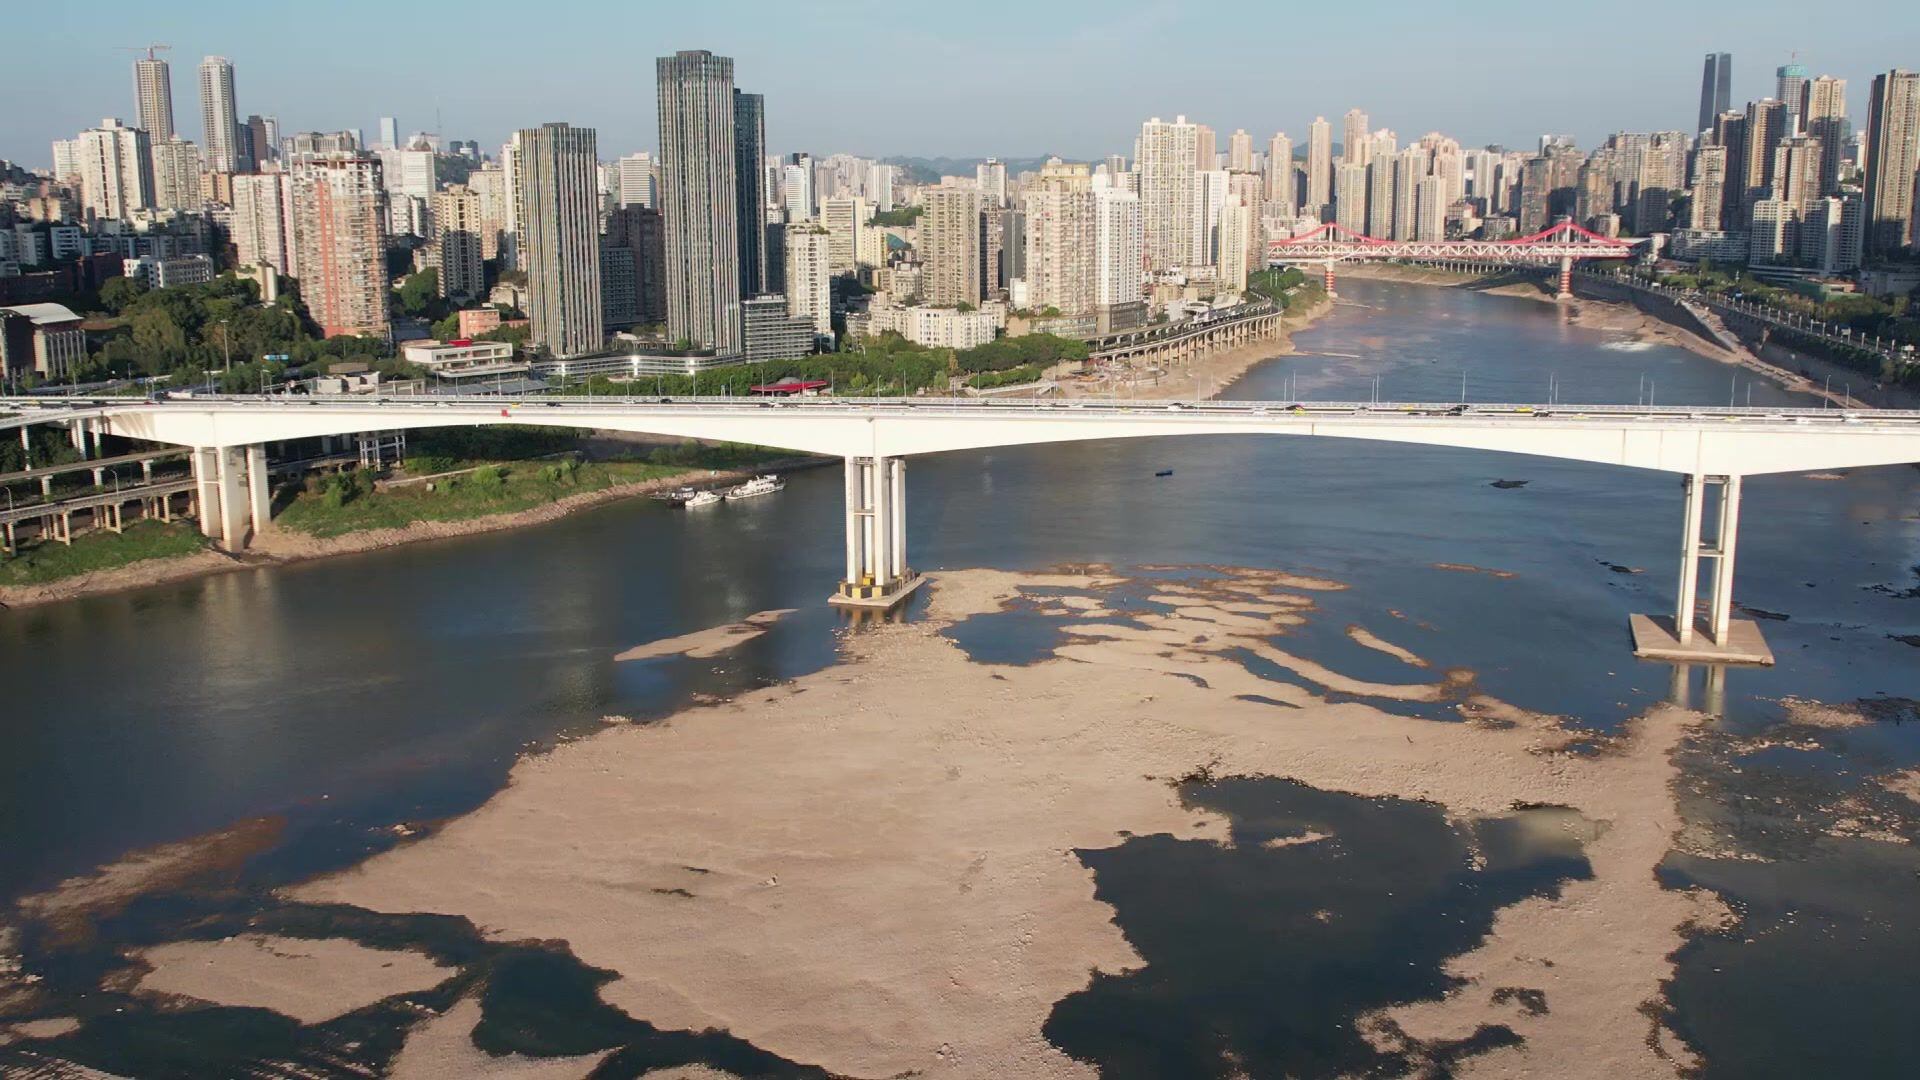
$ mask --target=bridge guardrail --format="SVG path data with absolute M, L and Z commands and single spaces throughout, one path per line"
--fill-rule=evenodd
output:
M 116 411 L 257 408 L 375 410 L 398 406 L 394 413 L 448 409 L 491 417 L 503 411 L 557 409 L 587 412 L 615 409 L 645 410 L 683 407 L 884 412 L 1083 412 L 1133 413 L 1172 410 L 1221 414 L 1291 412 L 1393 415 L 1411 413 L 1475 416 L 1645 416 L 1683 419 L 1696 417 L 1779 418 L 1920 422 L 1920 410 L 1905 410 L 1630 404 L 1283 400 L 1186 400 L 1111 398 L 1038 399 L 854 397 L 777 398 L 724 396 L 666 396 L 489 398 L 482 401 L 405 398 L 262 397 L 258 395 L 221 395 L 178 400 L 105 402 L 102 406 Z M 0 397 L 0 410 L 13 402 Z

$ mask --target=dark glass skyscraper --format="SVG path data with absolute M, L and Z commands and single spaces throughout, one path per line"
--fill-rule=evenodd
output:
M 1731 53 L 1710 53 L 1705 55 L 1697 131 L 1711 131 L 1719 114 L 1728 110 L 1730 103 Z
M 744 298 L 767 292 L 768 268 L 764 224 L 766 199 L 764 162 L 766 145 L 763 95 L 733 91 L 735 164 L 738 224 L 740 243 L 740 295 Z

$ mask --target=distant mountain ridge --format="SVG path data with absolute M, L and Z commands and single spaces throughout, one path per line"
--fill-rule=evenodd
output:
M 926 184 L 937 183 L 942 175 L 973 176 L 978 165 L 986 161 L 987 157 L 971 157 L 967 158 L 894 156 L 881 159 L 883 163 L 899 166 L 905 169 L 911 182 Z M 1005 163 L 1009 177 L 1028 171 L 1038 171 L 1052 155 L 1041 155 L 1032 157 L 999 159 Z M 1067 161 L 1087 160 L 1058 155 Z
M 934 157 L 893 156 L 879 159 L 884 163 L 903 167 L 911 183 L 936 184 L 943 175 L 974 176 L 977 166 L 985 161 L 986 157 Z M 1097 164 L 1105 158 L 1085 158 L 1066 155 L 1041 155 L 1030 157 L 1003 159 L 1010 178 L 1022 172 L 1037 171 L 1053 156 L 1060 156 L 1064 161 Z M 1293 156 L 1296 161 L 1305 161 L 1310 147 L 1302 143 L 1295 146 Z M 1345 153 L 1341 143 L 1333 143 L 1331 149 L 1331 160 L 1339 161 Z

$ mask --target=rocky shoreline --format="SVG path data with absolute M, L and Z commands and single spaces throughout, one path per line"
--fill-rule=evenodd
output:
M 0 610 L 22 608 L 175 582 L 190 578 L 371 551 L 409 544 L 506 530 L 545 523 L 580 511 L 625 499 L 674 489 L 698 480 L 725 483 L 741 483 L 756 472 L 788 472 L 820 465 L 821 458 L 798 457 L 776 461 L 750 471 L 694 469 L 653 480 L 615 485 L 578 494 L 526 510 L 455 521 L 415 522 L 405 527 L 367 530 L 329 538 L 318 538 L 287 530 L 271 530 L 258 536 L 247 551 L 236 554 L 212 550 L 171 558 L 147 560 L 39 585 L 0 587 Z

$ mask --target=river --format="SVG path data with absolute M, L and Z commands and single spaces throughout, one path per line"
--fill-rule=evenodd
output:
M 604 716 L 663 717 L 694 701 L 791 678 L 831 663 L 846 620 L 824 604 L 842 558 L 838 470 L 798 473 L 782 495 L 690 514 L 631 500 L 544 525 L 0 613 L 0 906 L 141 850 L 261 818 L 273 822 L 273 840 L 232 872 L 219 896 L 148 896 L 81 944 L 25 938 L 26 961 L 66 1013 L 127 1010 L 68 1039 L 61 1051 L 99 1067 L 186 1072 L 174 1025 L 135 996 L 88 994 L 124 944 L 163 940 L 186 919 L 240 918 L 274 886 L 352 863 L 394 842 L 394 826 L 445 819 L 485 802 L 521 754 L 596 730 Z M 1471 451 L 1287 438 L 1198 437 L 978 451 L 914 459 L 909 466 L 908 550 L 914 566 L 1034 569 L 1069 563 L 1279 566 L 1352 584 L 1292 647 L 1362 675 L 1383 661 L 1340 633 L 1347 612 L 1404 612 L 1413 649 L 1441 668 L 1471 667 L 1489 692 L 1528 709 L 1574 717 L 1604 733 L 1673 693 L 1669 667 L 1632 660 L 1627 614 L 1669 611 L 1682 506 L 1674 476 Z M 1674 1028 L 1702 1051 L 1713 1075 L 1889 1074 L 1920 1052 L 1920 1036 L 1894 1011 L 1920 965 L 1914 837 L 1834 839 L 1820 824 L 1884 795 L 1863 776 L 1920 762 L 1920 726 L 1890 722 L 1808 736 L 1793 754 L 1728 750 L 1782 722 L 1779 699 L 1885 700 L 1888 717 L 1907 718 L 1920 694 L 1920 470 L 1858 469 L 1841 478 L 1761 477 L 1748 481 L 1736 600 L 1759 612 L 1780 666 L 1728 672 L 1723 716 L 1688 747 L 1688 809 L 1736 846 L 1725 858 L 1673 857 L 1663 869 L 1673 887 L 1699 885 L 1724 894 L 1747 919 L 1739 932 L 1703 935 L 1685 948 L 1671 991 Z M 1457 290 L 1347 279 L 1333 314 L 1294 337 L 1298 355 L 1256 367 L 1225 395 L 1238 398 L 1536 401 L 1805 404 L 1748 373 L 1674 348 L 1573 327 L 1553 305 Z M 799 612 L 721 660 L 615 665 L 617 651 L 778 607 Z M 300 1052 L 296 1036 L 224 1033 L 206 1063 L 275 1060 Z M 753 1063 L 751 1047 L 677 1048 L 657 1060 Z M 1028 646 L 1016 632 L 962 645 L 1013 660 Z M 1436 569 L 1436 563 L 1492 569 L 1511 577 Z

